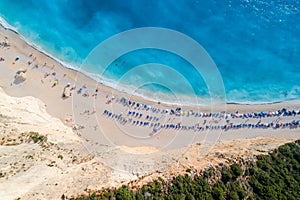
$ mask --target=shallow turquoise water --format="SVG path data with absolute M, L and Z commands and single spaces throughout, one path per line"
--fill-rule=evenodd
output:
M 2 17 L 28 39 L 60 59 L 79 67 L 91 50 L 102 41 L 119 32 L 134 28 L 149 26 L 170 28 L 181 32 L 198 41 L 206 50 L 214 60 L 223 78 L 228 102 L 269 102 L 300 98 L 300 2 L 295 0 L 287 1 L 276 0 L 271 2 L 260 0 L 214 1 L 195 1 L 191 0 L 181 1 L 166 0 L 157 2 L 129 0 L 125 2 L 121 0 L 113 1 L 55 0 L 34 1 L 30 0 L 0 0 L 0 13 Z M 176 70 L 186 78 L 192 86 L 196 94 L 201 97 L 208 97 L 209 93 L 203 79 L 193 71 L 189 63 L 175 55 L 167 52 L 151 49 L 145 49 L 138 51 L 134 51 L 117 59 L 104 75 L 106 79 L 117 80 L 129 70 L 139 65 L 152 62 L 167 65 Z M 161 96 L 165 95 L 170 96 L 171 90 L 158 84 L 150 84 L 137 91 L 148 95 Z M 191 95 L 191 90 L 186 90 L 168 74 L 162 74 L 176 89 L 177 93 Z M 153 72 L 146 67 L 142 77 L 137 74 L 125 82 L 129 85 L 134 85 L 137 78 L 144 78 Z M 82 69 L 97 74 L 97 67 L 90 69 Z

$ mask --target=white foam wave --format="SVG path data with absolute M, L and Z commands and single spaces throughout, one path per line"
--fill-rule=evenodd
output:
M 13 31 L 19 35 L 19 37 L 29 45 L 38 51 L 44 54 L 49 57 L 50 57 L 65 67 L 68 68 L 75 70 L 78 70 L 78 67 L 74 65 L 63 61 L 55 56 L 51 54 L 45 50 L 39 45 L 25 37 L 20 33 L 16 27 L 14 27 L 7 22 L 4 18 L 0 16 L 0 23 L 3 27 L 12 31 Z
M 9 29 L 15 32 L 17 32 L 17 29 L 9 24 L 4 18 L 0 16 L 0 23 L 4 28 Z

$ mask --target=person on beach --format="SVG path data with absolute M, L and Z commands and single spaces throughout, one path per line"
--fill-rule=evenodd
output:
M 106 103 L 107 104 L 109 104 L 113 101 L 110 99 L 108 99 Z
M 45 72 L 44 77 L 45 78 L 46 78 L 51 74 L 49 72 Z
M 81 95 L 84 97 L 89 97 L 89 92 L 87 88 L 85 88 L 84 93 Z
M 72 87 L 70 90 L 72 91 L 76 89 L 76 85 L 74 83 Z
M 58 79 L 55 79 L 53 84 L 52 87 L 52 88 L 58 85 L 58 81 L 59 83 Z
M 96 88 L 95 93 L 92 95 L 96 100 L 98 96 L 98 88 Z
M 92 112 L 91 113 L 91 114 L 95 114 L 96 112 L 96 108 L 94 107 Z

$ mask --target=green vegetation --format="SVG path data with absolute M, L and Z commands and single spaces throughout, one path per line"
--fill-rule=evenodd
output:
M 198 174 L 191 175 L 191 170 L 187 170 L 187 174 L 178 176 L 167 182 L 161 179 L 155 181 L 144 186 L 136 191 L 132 191 L 126 186 L 117 189 L 109 190 L 104 190 L 96 194 L 94 193 L 89 196 L 75 198 L 79 200 L 114 199 L 126 200 L 161 199 L 174 200 L 181 199 L 185 200 L 208 199 L 290 199 L 300 199 L 300 140 L 287 144 L 280 147 L 267 155 L 263 155 L 257 156 L 257 162 L 249 162 L 243 165 L 236 163 L 229 166 L 218 167 L 206 171 L 200 175 Z
M 35 143 L 42 143 L 46 141 L 47 140 L 46 136 L 40 135 L 38 134 L 40 133 L 34 132 L 29 132 L 29 138 Z

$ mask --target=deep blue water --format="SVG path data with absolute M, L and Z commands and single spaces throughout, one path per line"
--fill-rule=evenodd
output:
M 163 27 L 179 31 L 193 38 L 203 46 L 215 62 L 223 78 L 228 102 L 269 102 L 300 98 L 300 1 L 296 0 L 285 1 L 281 0 L 268 1 L 264 0 L 226 0 L 222 1 L 168 0 L 157 1 L 135 0 L 86 1 L 82 0 L 13 0 L 0 0 L 0 11 L 1 17 L 14 27 L 24 36 L 51 54 L 66 62 L 79 66 L 94 47 L 104 40 L 119 32 L 138 27 Z M 189 80 L 197 95 L 203 97 L 209 96 L 205 83 L 200 76 L 196 76 L 189 63 L 175 55 L 160 50 L 147 49 L 139 51 L 134 51 L 119 58 L 112 65 L 111 70 L 104 74 L 105 78 L 116 80 L 135 66 L 151 62 L 164 64 L 172 67 Z M 153 96 L 171 93 L 170 89 L 156 84 L 143 87 Z M 161 73 L 173 86 L 179 89 L 175 92 L 189 95 L 191 91 L 181 87 L 181 83 L 175 80 L 167 74 Z M 151 74 L 151 70 L 145 68 L 148 72 L 141 77 L 137 74 L 126 82 L 133 86 L 138 78 L 144 78 Z M 93 69 L 84 69 L 97 74 L 97 67 Z

